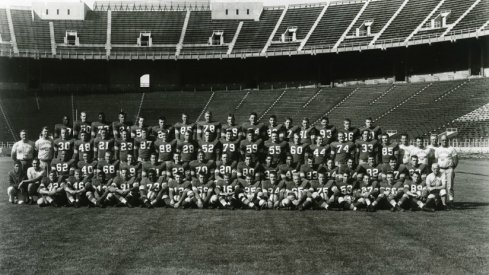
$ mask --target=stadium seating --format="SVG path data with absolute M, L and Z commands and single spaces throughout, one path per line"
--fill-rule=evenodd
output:
M 0 34 L 4 42 L 9 41 L 11 40 L 10 33 L 6 11 L 5 9 L 0 9 Z
M 179 41 L 186 13 L 185 11 L 160 11 L 156 12 L 148 11 L 116 11 L 112 13 L 112 27 L 111 44 L 119 44 L 136 45 L 140 32 L 151 32 L 152 40 L 152 44 L 172 44 L 176 45 Z
M 85 20 L 53 20 L 55 39 L 56 43 L 64 43 L 64 39 L 66 31 L 76 31 L 79 38 L 79 44 L 106 44 L 107 28 L 107 12 L 91 11 L 87 11 Z
M 290 110 L 297 110 L 305 104 L 317 93 L 318 93 L 319 89 L 313 88 L 315 89 L 287 89 L 280 99 L 279 99 L 267 113 L 269 115 L 275 115 L 279 118 L 279 122 L 282 123 L 286 117 L 291 117 L 295 120 L 300 119 Z M 267 120 L 267 117 L 263 118 Z
M 398 15 L 387 28 L 377 41 L 377 43 L 382 43 L 383 40 L 388 40 L 395 39 L 401 41 L 408 37 L 429 14 L 436 7 L 440 0 L 410 0 Z
M 283 11 L 282 9 L 264 9 L 260 17 L 260 21 L 244 21 L 243 27 L 234 47 L 233 53 L 244 52 L 259 52 L 263 49 L 277 22 Z
M 482 0 L 475 6 L 473 10 L 466 15 L 452 30 L 453 31 L 475 28 L 477 29 L 483 26 L 483 24 L 487 22 L 489 17 L 489 1 Z
M 374 35 L 380 32 L 381 30 L 393 15 L 400 6 L 403 1 L 401 0 L 381 0 L 379 1 L 371 1 L 360 17 L 358 19 L 350 31 L 346 39 L 341 43 L 344 45 L 352 43 L 359 43 L 368 44 L 372 40 Z M 356 29 L 360 27 L 366 20 L 373 20 L 373 24 L 371 26 L 371 32 L 372 36 L 365 36 L 355 37 Z
M 284 90 L 261 90 L 255 91 L 255 90 L 249 92 L 247 96 L 237 107 L 235 112 L 236 122 L 239 123 L 247 122 L 251 112 L 256 112 L 259 118 L 271 105 L 274 101 Z
M 215 31 L 219 30 L 223 32 L 224 43 L 230 43 L 233 38 L 239 23 L 239 20 L 211 20 L 211 11 L 191 11 L 190 16 L 184 40 L 184 44 L 208 44 L 208 40 L 211 35 Z
M 327 9 L 324 15 L 313 33 L 306 44 L 306 47 L 332 47 L 340 38 L 352 21 L 356 16 L 364 4 L 363 2 L 353 2 L 349 3 L 345 3 L 331 4 Z
M 38 50 L 41 52 L 51 52 L 51 46 L 49 30 L 49 22 L 41 19 L 35 14 L 33 19 L 33 13 L 29 10 L 11 10 L 13 24 L 17 43 L 19 49 L 30 50 Z
M 243 98 L 248 92 L 246 91 L 231 91 L 229 92 L 221 91 L 219 92 L 215 92 L 212 100 L 209 104 L 206 110 L 211 111 L 213 114 L 214 119 L 219 121 L 222 123 L 226 123 L 228 113 L 235 113 L 236 111 L 235 109 L 239 104 Z
M 299 47 L 300 40 L 304 39 L 309 31 L 321 12 L 323 8 L 321 5 L 316 7 L 289 7 L 273 39 L 273 42 L 277 42 L 270 45 L 268 51 L 285 50 L 297 50 L 298 45 Z M 297 27 L 296 36 L 297 42 L 290 42 L 282 43 L 281 39 L 281 35 L 286 32 L 289 27 Z
M 437 12 L 426 22 L 431 24 L 431 20 L 437 17 L 440 13 L 440 12 L 449 10 L 451 12 L 447 18 L 446 23 L 448 25 L 453 24 L 475 1 L 466 1 L 450 0 L 446 0 L 441 6 Z M 437 28 L 435 29 L 423 29 L 418 32 L 411 40 L 415 40 L 424 38 L 428 35 L 433 36 L 437 35 L 441 35 L 447 28 Z

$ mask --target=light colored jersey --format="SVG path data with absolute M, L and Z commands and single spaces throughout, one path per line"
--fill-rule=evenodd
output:
M 430 153 L 431 150 L 427 148 L 417 147 L 414 146 L 411 150 L 411 156 L 416 155 L 418 158 L 420 164 L 424 164 L 428 165 L 428 160 Z
M 24 142 L 20 140 L 13 145 L 12 150 L 12 156 L 15 152 L 17 160 L 32 160 L 34 156 L 34 148 L 35 146 L 34 142 L 30 141 Z
M 52 140 L 48 139 L 41 138 L 36 141 L 35 145 L 36 149 L 38 152 L 38 158 L 43 161 L 50 160 L 53 158 L 53 152 L 54 144 Z
M 409 163 L 410 162 L 411 152 L 414 147 L 413 145 L 406 145 L 400 144 L 399 146 L 400 152 L 399 152 L 402 157 L 402 163 L 405 164 Z
M 33 167 L 29 167 L 27 170 L 27 176 L 28 180 L 36 179 L 37 178 L 43 174 L 45 170 L 43 169 L 39 169 L 38 171 Z
M 438 187 L 443 185 L 444 182 L 446 185 L 446 177 L 444 173 L 440 173 L 437 175 L 436 175 L 433 173 L 432 173 L 428 175 L 426 179 L 426 185 L 430 187 Z
M 454 159 L 457 155 L 457 153 L 454 147 L 448 146 L 450 147 L 445 147 L 441 146 L 435 149 L 435 156 L 438 160 L 438 164 L 440 165 L 440 168 L 449 168 L 453 166 L 454 164 Z

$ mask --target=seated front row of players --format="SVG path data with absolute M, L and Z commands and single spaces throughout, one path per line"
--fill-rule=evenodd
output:
M 9 183 L 8 194 L 11 199 L 21 193 L 30 195 L 31 202 L 37 199 L 38 206 L 83 206 L 104 207 L 109 205 L 157 207 L 185 208 L 276 209 L 328 209 L 351 210 L 365 209 L 370 212 L 379 209 L 389 209 L 393 211 L 410 209 L 432 211 L 436 208 L 446 210 L 446 178 L 440 171 L 438 164 L 433 164 L 431 173 L 423 181 L 424 170 L 420 167 L 397 174 L 400 170 L 390 169 L 376 170 L 373 156 L 367 164 L 359 166 L 353 174 L 347 169 L 335 169 L 329 160 L 329 167 L 315 171 L 316 177 L 308 178 L 305 172 L 286 168 L 255 173 L 232 170 L 216 171 L 216 177 L 212 178 L 204 171 L 191 170 L 181 167 L 171 170 L 163 171 L 159 177 L 156 169 L 146 170 L 140 175 L 128 165 L 121 168 L 119 173 L 111 175 L 111 171 L 97 170 L 92 174 L 88 174 L 79 169 L 74 170 L 71 174 L 61 175 L 53 168 L 47 176 L 30 180 L 20 180 L 20 163 L 16 162 L 13 171 L 9 173 Z M 36 182 L 39 182 L 37 192 L 33 190 Z M 414 165 L 417 157 L 413 156 L 412 160 Z M 232 173 L 239 173 L 240 177 L 235 177 Z M 248 166 L 251 159 L 248 155 Z

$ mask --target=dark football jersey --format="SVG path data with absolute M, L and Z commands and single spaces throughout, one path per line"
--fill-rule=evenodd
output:
M 94 146 L 97 150 L 97 157 L 98 159 L 102 159 L 105 157 L 105 153 L 108 151 L 109 151 L 113 152 L 115 143 L 113 139 L 109 138 L 105 139 L 100 138 L 96 138 L 94 141 Z
M 129 133 L 130 133 L 130 128 L 131 128 L 129 123 L 127 122 L 114 121 L 112 124 L 112 127 L 113 131 L 117 131 L 117 132 L 119 136 L 121 132 L 126 131 Z
M 54 159 L 51 163 L 51 170 L 55 170 L 58 174 L 59 176 L 63 176 L 65 177 L 69 175 L 70 173 L 70 169 L 74 168 L 73 166 L 74 162 L 73 160 L 65 161 L 63 161 L 59 159 Z
M 93 157 L 94 146 L 92 140 L 88 141 L 85 141 L 77 140 L 74 145 L 76 149 L 78 152 L 78 158 L 79 160 L 83 160 L 83 153 L 87 153 L 90 161 Z
M 109 123 L 105 122 L 104 122 L 97 121 L 93 122 L 91 126 L 92 132 L 94 132 L 96 136 L 96 137 L 100 137 L 100 132 L 102 129 L 106 129 L 107 131 L 107 135 L 111 135 L 110 128 L 110 127 Z
M 238 125 L 232 125 L 224 124 L 226 125 L 222 125 L 222 127 L 221 136 L 224 137 L 228 129 L 231 130 L 232 135 L 232 139 L 234 140 L 238 138 L 241 134 L 242 130 L 242 127 Z
M 187 131 L 190 131 L 194 134 L 191 135 L 195 136 L 196 125 L 194 123 L 190 124 L 184 124 L 181 122 L 179 122 L 174 125 L 175 139 L 176 138 L 178 137 L 178 139 L 183 140 L 184 138 L 184 136 Z
M 331 153 L 330 151 L 330 147 L 329 145 L 323 146 L 314 145 L 310 145 L 309 148 L 309 152 L 312 154 L 314 162 L 312 162 L 316 165 L 319 165 L 325 163 L 327 158 L 329 157 Z
M 207 160 L 215 160 L 216 158 L 217 152 L 221 150 L 221 145 L 219 141 L 219 140 L 216 139 L 216 140 L 208 142 L 204 141 L 203 140 L 199 141 L 199 145 L 200 149 L 204 154 L 204 158 Z
M 395 156 L 397 157 L 397 154 L 399 150 L 399 147 L 397 143 L 389 143 L 391 144 L 383 145 L 385 144 L 380 145 L 380 150 L 382 158 L 382 162 L 384 163 L 388 163 L 390 157 Z
M 378 178 L 383 167 L 382 165 L 378 165 L 372 166 L 370 164 L 366 163 L 358 166 L 356 170 L 357 173 L 365 173 L 369 175 L 373 180 Z
M 353 158 L 353 154 L 355 150 L 355 146 L 353 142 L 349 141 L 345 142 L 335 142 L 331 143 L 331 154 L 334 160 L 339 163 L 346 163 L 347 158 Z
M 239 140 L 227 141 L 224 138 L 222 141 L 221 139 L 222 149 L 222 154 L 226 154 L 228 158 L 228 160 L 238 160 L 239 158 Z
M 117 150 L 118 154 L 118 159 L 122 161 L 127 161 L 127 155 L 129 154 L 133 154 L 134 152 L 134 143 L 132 140 L 122 141 L 124 140 L 120 140 L 116 141 L 115 149 Z
M 294 144 L 293 142 L 289 142 L 288 147 L 288 152 L 292 157 L 293 164 L 294 163 L 302 163 L 304 159 L 304 155 L 308 148 L 308 144 Z
M 154 141 L 149 139 L 136 138 L 134 144 L 135 148 L 137 148 L 138 152 L 138 156 L 142 161 L 146 161 L 150 159 L 150 155 L 154 152 Z
M 373 126 L 368 128 L 364 126 L 365 127 L 360 128 L 360 132 L 361 134 L 364 130 L 368 130 L 369 131 L 369 135 L 370 139 L 375 140 L 373 139 L 378 139 L 379 137 L 382 133 L 381 128 L 378 126 Z
M 287 151 L 287 146 L 288 144 L 284 141 L 276 143 L 274 143 L 271 141 L 266 141 L 264 145 L 265 149 L 265 153 L 271 156 L 272 156 L 272 161 L 275 163 L 283 163 L 284 159 L 285 159 L 285 155 Z
M 368 160 L 369 155 L 373 155 L 375 156 L 375 160 L 377 160 L 378 148 L 378 144 L 377 140 L 373 140 L 365 141 L 361 139 L 360 139 L 355 142 L 358 153 L 358 159 L 367 162 Z
M 300 166 L 300 170 L 301 174 L 305 174 L 304 175 L 307 180 L 316 180 L 317 178 L 317 171 L 312 167 L 307 164 L 304 164 Z
M 97 161 L 89 162 L 79 161 L 77 165 L 78 167 L 78 169 L 80 169 L 83 175 L 84 176 L 88 176 L 93 174 L 97 165 Z
M 194 160 L 189 163 L 189 166 L 194 175 L 196 176 L 201 173 L 204 173 L 208 179 L 210 175 L 211 177 L 211 173 L 213 168 L 209 162 L 199 162 L 198 160 Z
M 100 160 L 97 165 L 97 169 L 104 172 L 105 176 L 106 179 L 110 179 L 115 177 L 117 176 L 117 172 L 119 169 L 119 161 L 112 161 L 108 162 L 105 160 Z
M 180 152 L 181 156 L 181 160 L 185 162 L 188 162 L 192 160 L 196 159 L 196 155 L 198 147 L 194 142 L 187 142 L 183 141 L 179 143 L 177 143 L 177 147 Z
M 221 178 L 225 175 L 223 174 L 228 174 L 230 175 L 235 171 L 237 167 L 237 163 L 236 161 L 232 161 L 227 163 L 223 163 L 222 161 L 217 161 L 215 170 Z
M 151 163 L 151 161 L 147 161 L 147 162 L 142 163 L 142 171 L 145 171 L 147 174 L 150 170 L 154 170 L 156 173 L 157 177 L 161 176 L 161 173 L 166 170 L 165 164 L 163 163 L 155 162 L 157 163 Z
M 130 127 L 130 130 L 132 138 L 137 139 L 142 137 L 142 133 L 141 133 L 144 128 L 147 131 L 148 131 L 148 127 L 145 125 L 141 126 L 143 127 L 136 125 L 134 125 Z M 149 133 L 147 132 L 147 136 L 149 136 Z
M 218 122 L 209 122 L 202 121 L 198 122 L 197 130 L 197 134 L 200 139 L 203 139 L 203 136 L 206 131 L 210 132 L 209 140 L 212 141 L 219 139 L 218 134 L 220 132 L 221 128 L 221 124 Z
M 154 144 L 156 152 L 158 153 L 158 160 L 161 161 L 171 161 L 173 157 L 173 154 L 176 150 L 176 140 L 174 140 L 170 142 L 166 142 L 160 139 L 157 139 Z
M 316 134 L 323 137 L 323 141 L 325 144 L 329 144 L 334 141 L 336 140 L 337 132 L 337 130 L 335 126 L 328 125 L 327 127 L 320 126 L 316 126 Z
M 74 140 L 70 139 L 71 140 L 64 140 L 60 138 L 54 141 L 54 145 L 57 151 L 57 156 L 60 157 L 60 152 L 63 151 L 64 151 L 67 157 L 71 159 L 73 155 L 75 143 Z
M 73 134 L 73 127 L 69 125 L 60 124 L 56 124 L 54 128 L 54 137 L 56 138 L 61 136 L 61 130 L 64 129 L 65 129 L 66 133 L 66 137 L 68 138 L 72 138 Z
M 90 138 L 91 132 L 91 123 L 89 122 L 84 122 L 78 121 L 80 122 L 75 122 L 74 127 L 74 131 L 77 136 L 78 140 L 80 137 L 80 133 L 85 131 Z
M 342 129 L 342 131 L 345 135 L 345 136 L 344 140 L 346 141 L 355 142 L 357 138 L 361 137 L 360 136 L 360 132 L 358 128 L 351 127 L 348 129 Z

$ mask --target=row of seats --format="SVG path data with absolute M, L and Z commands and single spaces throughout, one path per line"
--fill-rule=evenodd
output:
M 151 31 L 153 44 L 162 45 L 175 45 L 179 42 L 187 11 L 112 11 L 111 34 L 112 52 L 127 52 L 128 47 L 119 45 L 136 45 L 140 32 Z M 202 52 L 223 53 L 228 50 L 223 47 L 196 48 L 194 44 L 206 44 L 213 31 L 219 30 L 224 32 L 224 44 L 231 43 L 239 24 L 239 20 L 211 20 L 211 11 L 191 11 L 187 28 L 184 38 L 184 49 L 181 54 L 198 54 Z M 357 15 L 365 2 L 359 1 L 331 3 L 307 42 L 305 49 L 322 47 L 331 48 L 338 40 Z M 380 31 L 405 0 L 372 0 L 352 27 L 347 37 L 340 46 L 348 46 L 369 43 Z M 50 52 L 51 45 L 48 20 L 42 20 L 29 10 L 20 10 L 12 9 L 13 24 L 19 50 L 36 50 Z M 55 39 L 55 43 L 63 43 L 66 30 L 77 31 L 81 44 L 106 44 L 107 12 L 101 11 L 87 11 L 86 20 L 53 20 Z M 260 52 L 264 47 L 283 12 L 281 8 L 263 10 L 259 21 L 244 20 L 242 29 L 238 37 L 233 53 L 246 52 Z M 408 0 L 407 4 L 380 37 L 377 43 L 383 43 L 392 39 L 405 40 L 438 4 L 441 0 Z M 277 31 L 269 48 L 269 52 L 282 51 L 295 51 L 298 47 L 300 42 L 280 43 L 280 36 L 290 27 L 297 26 L 297 40 L 304 39 L 321 12 L 324 6 L 300 7 L 295 6 L 288 9 Z M 489 1 L 483 0 L 454 27 L 453 31 L 481 27 L 489 16 Z M 476 0 L 463 1 L 453 0 L 445 0 L 438 10 L 430 19 L 436 18 L 442 10 L 451 10 L 447 23 L 452 25 Z M 10 41 L 10 33 L 5 9 L 0 9 L 0 33 L 4 41 Z M 366 20 L 373 20 L 370 37 L 354 37 L 356 29 L 363 24 Z M 422 30 L 413 37 L 414 40 L 441 35 L 445 28 L 431 30 Z M 140 51 L 149 51 L 176 52 L 176 48 L 169 47 Z
M 312 124 L 326 114 L 333 125 L 341 126 L 344 118 L 351 118 L 353 126 L 362 126 L 366 117 L 372 117 L 385 130 L 398 130 L 399 133 L 406 132 L 413 136 L 426 134 L 430 132 L 442 132 L 457 119 L 484 105 L 489 104 L 489 78 L 478 79 L 390 85 L 384 84 L 346 87 L 330 87 L 299 89 L 256 90 L 248 91 L 159 92 L 139 93 L 130 92 L 120 93 L 49 93 L 17 92 L 2 91 L 1 107 L 10 120 L 14 131 L 25 128 L 36 134 L 42 126 L 59 122 L 64 114 L 71 118 L 83 110 L 89 112 L 89 119 L 94 120 L 98 111 L 104 111 L 109 121 L 116 120 L 118 112 L 123 111 L 127 112 L 132 121 L 139 114 L 145 116 L 148 124 L 156 124 L 158 116 L 165 115 L 170 124 L 178 122 L 182 112 L 187 113 L 191 121 L 196 121 L 205 110 L 212 111 L 217 120 L 225 123 L 228 113 L 234 113 L 237 123 L 247 122 L 250 112 L 255 111 L 264 123 L 272 113 L 277 115 L 280 123 L 290 116 L 298 125 L 303 117 L 308 117 Z M 5 118 L 0 118 L 0 129 L 7 129 Z M 2 133 L 1 137 L 10 140 L 9 131 Z M 478 120 L 470 118 L 462 122 Z

